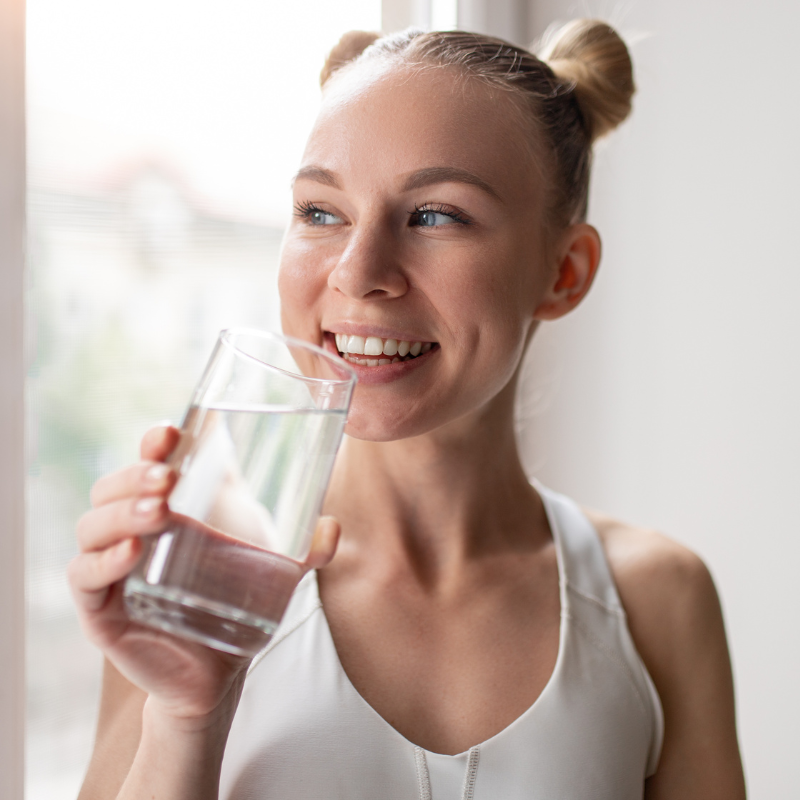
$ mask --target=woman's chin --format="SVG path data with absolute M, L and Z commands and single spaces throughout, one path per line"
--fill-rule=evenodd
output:
M 403 414 L 399 409 L 393 412 L 391 408 L 383 407 L 379 409 L 369 408 L 370 404 L 355 402 L 351 407 L 344 433 L 350 438 L 375 442 L 388 442 L 411 438 L 425 433 L 438 426 L 430 424 L 429 414 L 420 413 L 419 408 L 413 416 L 407 413 Z
M 369 441 L 378 443 L 395 441 L 412 437 L 420 434 L 413 430 L 414 426 L 394 424 L 377 420 L 353 420 L 349 416 L 344 433 L 350 438 L 365 441 Z
M 440 428 L 463 416 L 464 410 L 459 408 L 450 408 L 441 402 L 428 404 L 414 403 L 410 410 L 408 404 L 401 402 L 395 405 L 383 403 L 377 405 L 364 401 L 364 397 L 355 399 L 350 409 L 344 433 L 350 438 L 375 442 L 390 442 L 422 436 Z

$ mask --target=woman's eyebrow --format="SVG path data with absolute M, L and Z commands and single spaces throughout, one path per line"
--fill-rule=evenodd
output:
M 495 189 L 480 177 L 466 170 L 452 167 L 430 167 L 412 173 L 406 180 L 402 190 L 407 191 L 436 184 L 452 182 L 469 184 L 479 188 L 497 200 L 502 200 Z
M 408 176 L 402 188 L 403 192 L 437 184 L 452 182 L 469 184 L 477 187 L 496 199 L 501 200 L 500 196 L 492 186 L 475 174 L 463 169 L 452 167 L 429 167 L 417 171 Z M 309 165 L 301 168 L 292 180 L 292 186 L 299 179 L 311 180 L 338 189 L 342 189 L 342 184 L 337 174 L 322 167 Z
M 332 187 L 338 189 L 342 187 L 340 180 L 337 174 L 319 166 L 309 165 L 301 168 L 294 177 L 291 182 L 292 187 L 298 179 L 303 179 L 315 181 Z

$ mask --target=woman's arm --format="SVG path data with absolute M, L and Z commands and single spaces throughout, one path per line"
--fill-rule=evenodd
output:
M 142 730 L 139 745 L 127 776 L 117 796 L 117 800 L 141 800 L 146 797 L 168 800 L 218 800 L 221 764 L 229 731 L 246 673 L 242 672 L 230 698 L 206 718 L 185 719 L 168 714 L 151 698 L 145 702 L 142 715 Z
M 665 710 L 665 737 L 657 773 L 646 782 L 646 800 L 740 800 L 745 797 L 745 786 L 736 733 L 732 672 L 719 599 L 708 569 L 695 554 L 663 536 L 627 526 L 596 514 L 589 514 L 603 541 L 637 649 L 653 679 Z
M 94 749 L 82 790 L 77 800 L 103 800 L 117 796 L 127 776 L 138 750 L 142 731 L 142 716 L 147 694 L 130 682 L 106 658 L 104 665 L 100 707 Z
M 232 699 L 208 718 L 188 720 L 172 717 L 147 700 L 147 695 L 127 680 L 109 661 L 105 662 L 102 699 L 94 752 L 79 800 L 138 800 L 152 797 L 173 800 L 217 800 L 219 776 L 226 740 L 243 679 L 234 690 Z

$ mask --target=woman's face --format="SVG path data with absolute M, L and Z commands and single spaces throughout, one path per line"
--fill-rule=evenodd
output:
M 329 83 L 293 188 L 296 212 L 283 245 L 279 282 L 284 332 L 341 353 L 354 364 L 359 377 L 346 430 L 356 437 L 384 442 L 421 434 L 484 407 L 507 385 L 518 365 L 538 305 L 555 276 L 545 263 L 542 218 L 543 190 L 518 113 L 508 97 L 476 81 L 464 80 L 448 69 L 417 69 L 372 61 L 349 69 Z

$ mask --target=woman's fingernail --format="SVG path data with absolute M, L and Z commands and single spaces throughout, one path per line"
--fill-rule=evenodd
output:
M 162 484 L 171 469 L 165 464 L 156 464 L 148 469 L 145 475 L 145 480 L 151 484 Z
M 161 498 L 153 497 L 139 499 L 135 505 L 134 509 L 137 514 L 143 516 L 147 516 L 152 515 L 155 510 L 160 507 L 162 502 Z

